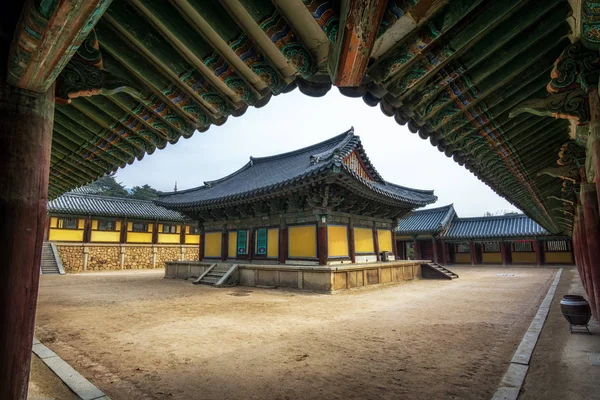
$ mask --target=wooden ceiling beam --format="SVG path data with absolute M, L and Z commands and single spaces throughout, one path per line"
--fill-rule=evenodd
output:
M 341 10 L 337 45 L 329 67 L 330 76 L 335 85 L 341 87 L 351 87 L 360 85 L 366 72 L 368 63 L 382 18 L 387 6 L 387 0 L 343 0 Z
M 55 80 L 113 0 L 69 0 L 51 2 L 27 1 L 22 11 L 21 15 L 10 50 L 7 81 L 12 85 L 38 93 L 46 92 L 50 86 Z

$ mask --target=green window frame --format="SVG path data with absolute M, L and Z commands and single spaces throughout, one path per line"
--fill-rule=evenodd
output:
M 268 236 L 267 235 L 267 229 L 265 228 L 261 228 L 256 230 L 257 235 L 256 242 L 256 247 L 255 249 L 256 255 L 261 256 L 265 256 L 268 254 L 267 241 Z
M 247 245 L 247 230 L 238 230 L 237 233 L 237 254 L 240 255 L 246 255 L 248 254 Z

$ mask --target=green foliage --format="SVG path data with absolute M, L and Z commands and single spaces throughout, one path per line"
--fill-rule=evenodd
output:
M 125 188 L 122 183 L 116 181 L 114 172 L 113 174 L 106 175 L 98 179 L 89 185 L 88 186 L 94 194 L 105 196 L 122 197 L 129 197 L 129 194 Z
M 134 186 L 129 197 L 142 200 L 152 200 L 158 198 L 160 192 L 147 184 L 142 185 L 144 186 Z

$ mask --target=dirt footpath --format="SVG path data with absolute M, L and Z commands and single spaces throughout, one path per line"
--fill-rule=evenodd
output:
M 419 280 L 393 286 L 376 287 L 330 295 L 238 287 L 227 289 L 197 286 L 185 281 L 162 279 L 162 271 L 152 271 L 54 276 L 42 276 L 36 325 L 36 336 L 113 399 L 458 399 L 486 399 L 492 396 L 557 269 L 456 267 L 460 279 L 452 281 Z

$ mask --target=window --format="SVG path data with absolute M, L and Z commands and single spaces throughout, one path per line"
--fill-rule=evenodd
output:
M 190 226 L 189 233 L 195 235 L 200 234 L 200 230 L 198 226 Z
M 493 252 L 500 252 L 500 246 L 499 242 L 487 242 L 483 243 L 484 252 L 488 253 Z
M 149 224 L 145 223 L 134 222 L 132 226 L 132 231 L 135 232 L 147 232 L 148 230 L 148 225 Z
M 516 242 L 514 243 L 513 244 L 513 251 L 516 252 L 531 252 L 533 251 L 532 242 Z
M 248 254 L 247 249 L 247 231 L 245 230 L 241 230 L 237 232 L 237 254 L 240 255 L 246 255 Z
M 75 218 L 62 218 L 60 219 L 59 220 L 58 227 L 64 229 L 77 229 L 77 219 Z
M 546 251 L 553 252 L 565 252 L 570 251 L 569 244 L 567 241 L 547 241 L 546 243 L 545 241 L 546 247 Z
M 177 226 L 172 224 L 163 224 L 162 231 L 162 233 L 177 233 Z
M 261 256 L 266 256 L 267 254 L 267 229 L 261 228 L 256 231 L 257 236 L 256 237 L 256 255 Z
M 115 221 L 101 220 L 99 221 L 98 222 L 98 230 L 101 231 L 114 231 L 115 229 Z
M 470 247 L 468 243 L 457 243 L 455 249 L 456 252 L 459 253 L 470 253 Z

